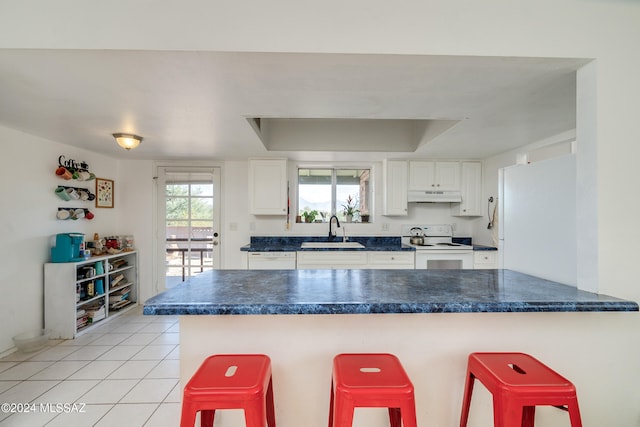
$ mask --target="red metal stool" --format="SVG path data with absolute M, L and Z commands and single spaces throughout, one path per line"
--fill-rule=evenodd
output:
M 330 402 L 329 427 L 351 427 L 355 407 L 388 407 L 391 427 L 416 427 L 416 417 L 413 385 L 410 380 L 397 357 L 390 354 L 339 354 L 334 359 Z
M 494 427 L 534 427 L 535 406 L 546 405 L 559 407 L 568 410 L 572 427 L 582 427 L 575 386 L 572 383 L 530 355 L 519 353 L 471 353 L 468 359 L 467 375 L 460 423 L 460 427 L 466 427 L 467 423 L 474 382 L 476 378 L 493 394 Z
M 216 409 L 244 409 L 247 427 L 266 427 L 265 419 L 269 427 L 275 427 L 271 363 L 269 357 L 265 355 L 241 355 L 214 355 L 207 358 L 201 365 L 185 386 L 182 405 L 181 427 L 193 427 L 197 412 L 201 411 L 201 426 L 212 427 Z

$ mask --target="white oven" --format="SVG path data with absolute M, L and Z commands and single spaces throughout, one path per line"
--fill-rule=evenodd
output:
M 418 250 L 417 248 L 415 258 L 415 269 L 472 269 L 474 264 L 473 255 L 473 251 L 451 251 L 441 250 L 432 251 Z
M 472 269 L 474 265 L 473 247 L 468 245 L 453 243 L 453 230 L 451 225 L 402 225 L 402 242 L 416 248 L 415 259 L 415 269 Z M 421 240 L 421 243 L 415 243 Z

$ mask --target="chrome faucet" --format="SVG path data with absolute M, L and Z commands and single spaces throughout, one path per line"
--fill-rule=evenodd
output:
M 334 215 L 330 217 L 329 224 L 329 231 L 328 238 L 330 239 L 334 239 L 332 238 L 336 237 L 336 232 L 332 230 L 332 225 L 334 217 L 335 219 L 337 227 L 338 228 L 340 228 L 340 224 L 338 219 L 336 215 Z

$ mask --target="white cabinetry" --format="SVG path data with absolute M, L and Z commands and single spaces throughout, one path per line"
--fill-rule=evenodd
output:
M 286 252 L 249 252 L 247 256 L 247 268 L 251 270 L 296 270 L 296 252 L 290 251 Z
M 415 269 L 415 252 L 411 251 L 370 251 L 368 254 L 368 269 Z
M 297 253 L 297 269 L 414 269 L 415 263 L 414 252 L 410 251 L 302 251 Z
M 297 253 L 297 269 L 360 269 L 367 268 L 367 252 L 363 251 L 301 251 Z
M 457 216 L 482 216 L 482 164 L 479 162 L 461 162 L 461 190 L 462 202 L 458 204 L 452 204 L 452 215 Z
M 256 215 L 286 215 L 287 211 L 287 159 L 249 159 L 249 213 Z
M 404 216 L 408 215 L 408 170 L 407 161 L 397 160 L 385 160 L 383 162 L 383 215 L 388 216 Z
M 474 269 L 494 269 L 498 268 L 498 251 L 474 251 Z
M 70 263 L 46 263 L 44 271 L 44 300 L 45 328 L 52 330 L 51 338 L 72 339 L 80 333 L 89 330 L 101 322 L 114 317 L 136 305 L 137 301 L 138 281 L 137 252 L 133 251 L 112 255 L 94 257 L 85 261 Z
M 460 162 L 444 162 L 422 161 L 409 161 L 409 190 L 428 191 L 460 191 Z

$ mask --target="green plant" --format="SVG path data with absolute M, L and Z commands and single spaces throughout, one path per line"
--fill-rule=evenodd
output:
M 315 221 L 316 216 L 319 214 L 317 210 L 313 210 L 309 211 L 306 211 L 302 213 L 302 215 L 307 223 L 311 223 Z
M 357 201 L 353 199 L 351 195 L 348 195 L 347 199 L 346 200 L 346 204 L 342 205 L 343 209 L 343 213 L 347 216 L 352 216 L 358 213 L 360 213 L 359 209 L 357 209 L 358 203 Z

